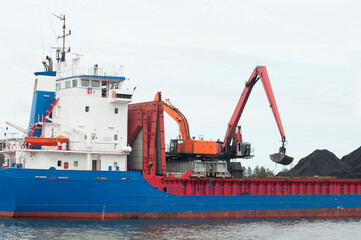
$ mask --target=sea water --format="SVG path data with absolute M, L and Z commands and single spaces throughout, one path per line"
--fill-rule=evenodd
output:
M 328 239 L 357 240 L 361 239 L 361 224 L 360 219 L 299 219 L 265 220 L 242 220 L 238 219 L 226 220 L 142 220 L 120 221 L 92 221 L 58 220 L 16 219 L 0 219 L 0 239 L 113 239 L 154 239 L 158 240 L 167 239 L 239 239 L 243 240 L 264 239 L 286 240 L 305 239 L 311 240 Z

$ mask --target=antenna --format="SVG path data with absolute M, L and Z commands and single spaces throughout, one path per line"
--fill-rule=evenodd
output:
M 63 21 L 63 32 L 62 36 L 58 36 L 57 39 L 58 39 L 62 38 L 63 44 L 64 45 L 60 48 L 56 48 L 56 53 L 57 51 L 56 57 L 56 61 L 57 59 L 58 63 L 60 62 L 65 62 L 65 55 L 70 52 L 70 46 L 66 52 L 65 47 L 65 40 L 67 36 L 71 35 L 71 30 L 67 33 L 66 34 L 65 15 L 60 14 L 60 16 L 53 14 L 54 16 L 58 18 L 62 21 Z M 61 52 L 61 57 L 60 55 Z

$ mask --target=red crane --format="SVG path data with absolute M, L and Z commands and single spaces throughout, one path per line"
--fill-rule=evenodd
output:
M 286 150 L 285 145 L 286 139 L 284 131 L 272 89 L 269 79 L 267 71 L 265 66 L 257 66 L 254 70 L 252 74 L 247 82 L 233 114 L 227 128 L 226 133 L 222 147 L 222 151 L 226 158 L 232 158 L 236 155 L 238 143 L 239 145 L 242 140 L 241 139 L 240 131 L 236 132 L 236 128 L 253 87 L 260 78 L 264 88 L 271 108 L 277 124 L 282 140 L 282 145 L 279 150 L 279 153 L 275 153 L 270 155 L 271 160 L 277 163 L 281 164 L 286 165 L 290 164 L 293 160 L 293 158 L 288 156 L 285 154 Z

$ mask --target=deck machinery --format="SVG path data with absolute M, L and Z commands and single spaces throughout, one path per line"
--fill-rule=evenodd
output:
M 294 159 L 286 154 L 286 150 L 285 146 L 286 138 L 274 96 L 265 66 L 257 66 L 247 82 L 229 123 L 226 130 L 224 141 L 214 141 L 191 138 L 187 119 L 178 108 L 173 105 L 169 99 L 162 100 L 160 91 L 157 93 L 153 102 L 130 105 L 129 109 L 130 139 L 129 143 L 133 149 L 132 159 L 134 165 L 139 170 L 148 169 L 139 167 L 145 162 L 140 159 L 139 149 L 144 149 L 144 146 L 151 143 L 155 146 L 147 146 L 146 149 L 155 148 L 156 157 L 161 163 L 157 164 L 164 167 L 165 172 L 176 174 L 182 174 L 187 171 L 192 170 L 191 177 L 242 177 L 241 166 L 240 162 L 230 162 L 231 159 L 242 158 L 252 158 L 251 144 L 243 141 L 240 126 L 237 126 L 251 92 L 258 80 L 261 80 L 278 127 L 282 140 L 282 144 L 278 153 L 274 153 L 270 155 L 271 160 L 282 165 L 289 165 Z M 179 126 L 180 131 L 179 138 L 171 140 L 169 149 L 165 153 L 163 112 L 165 112 L 176 121 Z M 149 126 L 149 121 L 140 123 L 141 115 L 154 120 L 150 122 L 156 125 L 147 128 L 147 133 L 154 138 L 154 144 L 152 139 L 148 140 L 146 136 L 142 136 L 142 140 L 139 132 L 145 122 Z M 139 124 L 134 128 L 130 127 L 134 124 L 133 113 L 137 109 Z M 148 159 L 153 157 L 145 156 L 143 151 L 143 158 Z M 165 160 L 160 159 L 164 154 Z M 158 173 L 162 172 L 158 168 Z

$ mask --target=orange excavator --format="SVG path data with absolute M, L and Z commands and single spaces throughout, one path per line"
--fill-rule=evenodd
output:
M 237 126 L 253 87 L 260 78 L 264 88 L 272 111 L 281 136 L 282 144 L 278 152 L 270 155 L 271 160 L 282 165 L 287 165 L 294 161 L 292 157 L 285 155 L 286 151 L 285 144 L 286 140 L 284 131 L 269 79 L 267 71 L 265 66 L 257 66 L 254 70 L 251 76 L 247 82 L 233 114 L 227 128 L 225 137 L 223 142 L 216 141 L 197 140 L 190 138 L 188 121 L 184 115 L 167 99 L 163 103 L 164 109 L 168 115 L 172 117 L 178 124 L 180 129 L 180 134 L 179 139 L 175 139 L 171 140 L 170 151 L 173 157 L 185 157 L 185 156 L 204 159 L 221 159 L 229 162 L 230 159 L 239 158 L 252 158 L 251 143 L 243 142 L 241 133 L 240 126 Z M 155 96 L 155 101 L 161 101 L 161 93 L 159 92 Z
M 189 126 L 188 122 L 185 116 L 181 112 L 181 111 L 172 104 L 169 99 L 165 99 L 163 102 L 164 111 L 172 118 L 176 121 L 179 126 L 180 132 L 179 139 L 171 139 L 170 149 L 170 153 L 178 155 L 184 155 L 188 156 L 193 155 L 197 155 L 203 157 L 215 157 L 219 151 L 218 149 L 218 145 L 215 141 L 201 140 L 197 140 L 190 137 Z M 161 101 L 161 92 L 157 92 L 154 101 Z

